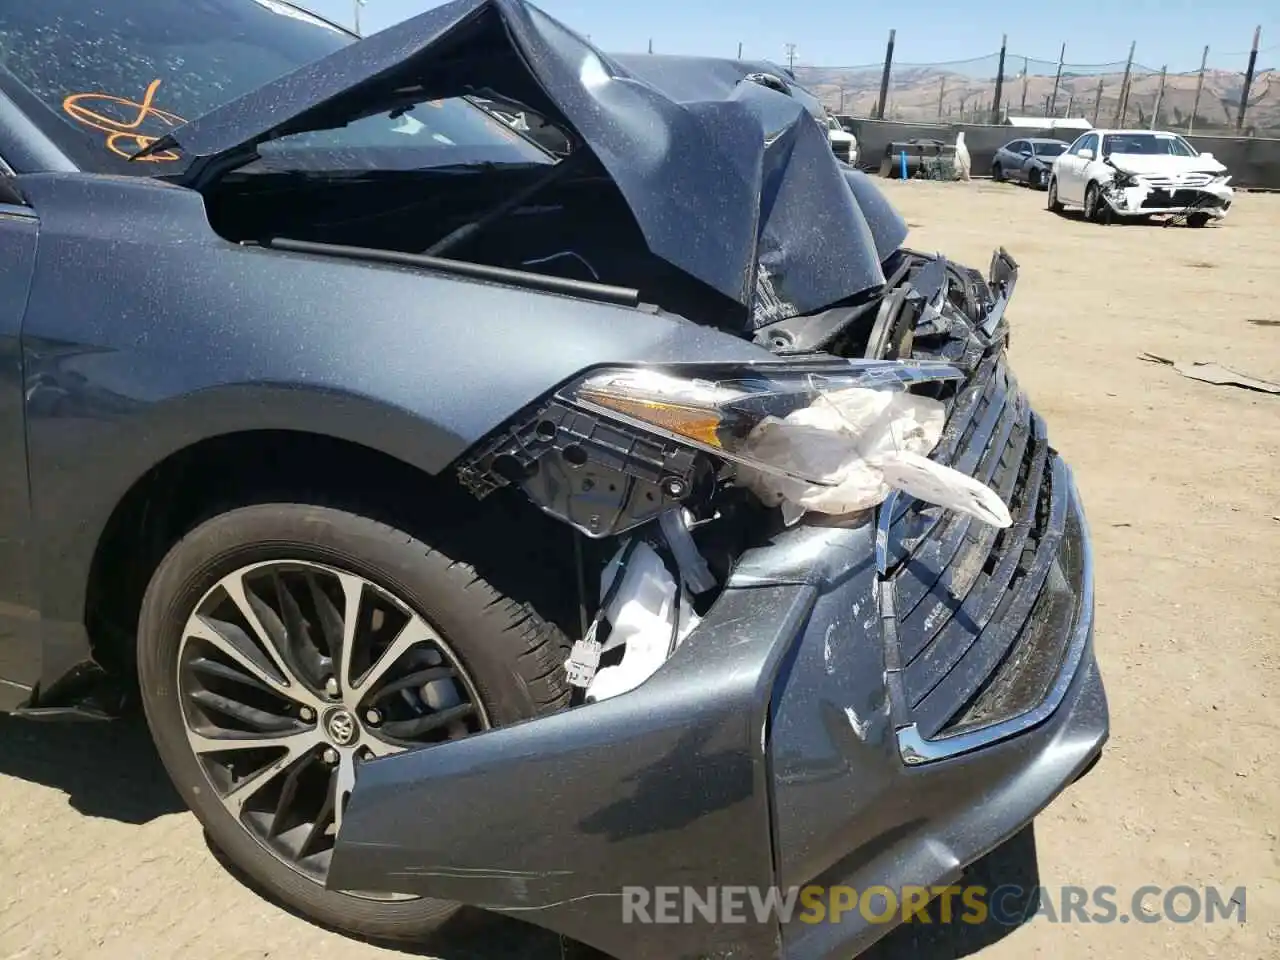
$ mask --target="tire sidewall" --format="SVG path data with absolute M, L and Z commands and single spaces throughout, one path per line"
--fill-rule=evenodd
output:
M 138 672 L 145 714 L 161 758 L 180 794 L 205 826 L 213 842 L 240 868 L 296 908 L 326 924 L 357 930 L 375 925 L 377 935 L 394 936 L 396 926 L 405 925 L 408 935 L 425 922 L 435 925 L 453 912 L 457 905 L 430 899 L 393 902 L 369 900 L 328 890 L 281 862 L 237 821 L 215 794 L 186 739 L 184 716 L 176 682 L 180 636 L 195 605 L 221 578 L 239 568 L 262 561 L 293 559 L 329 565 L 358 575 L 386 589 L 420 615 L 441 634 L 472 679 L 492 725 L 498 726 L 535 716 L 537 704 L 517 674 L 485 642 L 483 617 L 458 599 L 473 578 L 469 568 L 432 551 L 418 540 L 371 520 L 328 508 L 293 504 L 264 504 L 231 511 L 200 524 L 173 547 L 160 565 L 144 597 L 138 632 Z

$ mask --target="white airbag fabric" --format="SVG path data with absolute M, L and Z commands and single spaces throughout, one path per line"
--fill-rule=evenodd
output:
M 879 505 L 895 489 L 946 508 L 963 512 L 1002 529 L 1012 524 L 1009 512 L 999 495 L 985 485 L 960 472 L 927 459 L 942 435 L 946 413 L 941 401 L 904 392 L 857 387 L 828 392 L 809 405 L 782 418 L 766 418 L 748 435 L 745 452 L 753 460 L 824 482 L 820 484 L 745 467 L 739 469 L 740 480 L 768 505 L 792 504 L 808 511 L 840 516 Z

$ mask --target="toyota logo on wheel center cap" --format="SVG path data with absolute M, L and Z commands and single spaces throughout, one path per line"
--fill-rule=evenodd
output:
M 359 728 L 355 719 L 350 713 L 341 708 L 330 713 L 326 719 L 325 724 L 326 733 L 331 741 L 338 746 L 348 746 L 355 742 L 359 735 Z

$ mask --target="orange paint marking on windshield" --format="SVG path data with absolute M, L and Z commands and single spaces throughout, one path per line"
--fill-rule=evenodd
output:
M 127 159 L 133 154 L 155 142 L 160 137 L 143 134 L 140 129 L 149 120 L 174 129 L 186 122 L 182 117 L 154 106 L 153 101 L 161 81 L 158 77 L 150 83 L 141 102 L 131 100 L 100 92 L 89 92 L 70 95 L 64 99 L 63 109 L 72 118 L 82 124 L 107 134 L 105 145 L 108 150 Z M 142 158 L 146 162 L 169 162 L 181 159 L 177 151 L 167 150 Z M 132 120 L 118 120 L 99 111 L 109 107 L 123 108 L 128 111 L 137 111 Z

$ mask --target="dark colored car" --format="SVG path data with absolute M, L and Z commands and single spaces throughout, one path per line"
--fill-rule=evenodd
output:
M 1065 151 L 1070 144 L 1055 139 L 1027 138 L 1012 141 L 999 148 L 994 154 L 991 171 L 993 179 L 997 181 L 1010 180 L 1025 183 L 1036 189 L 1045 189 L 1054 159 Z
M 642 79 L 520 0 L 457 0 L 362 41 L 279 0 L 0 0 L 0 708 L 30 718 L 113 719 L 139 700 L 174 785 L 226 856 L 266 891 L 313 919 L 368 937 L 422 938 L 463 903 L 513 914 L 623 958 L 849 956 L 890 928 L 863 920 L 625 925 L 621 887 L 940 883 L 1020 830 L 1099 756 L 1109 719 L 1092 647 L 1093 573 L 1088 532 L 1072 477 L 1007 366 L 1007 308 L 1018 268 L 1001 250 L 987 275 L 905 247 L 906 226 L 868 178 L 839 164 L 804 106 L 714 60 L 684 94 Z M 1003 526 L 894 491 L 847 517 L 797 513 L 754 492 L 750 476 L 822 486 L 836 481 L 752 445 L 759 429 L 853 394 L 940 412 L 927 468 L 999 498 Z M 475 105 L 469 95 L 525 106 L 564 132 L 574 149 L 559 159 Z M 607 698 L 591 685 L 605 675 L 625 680 Z

